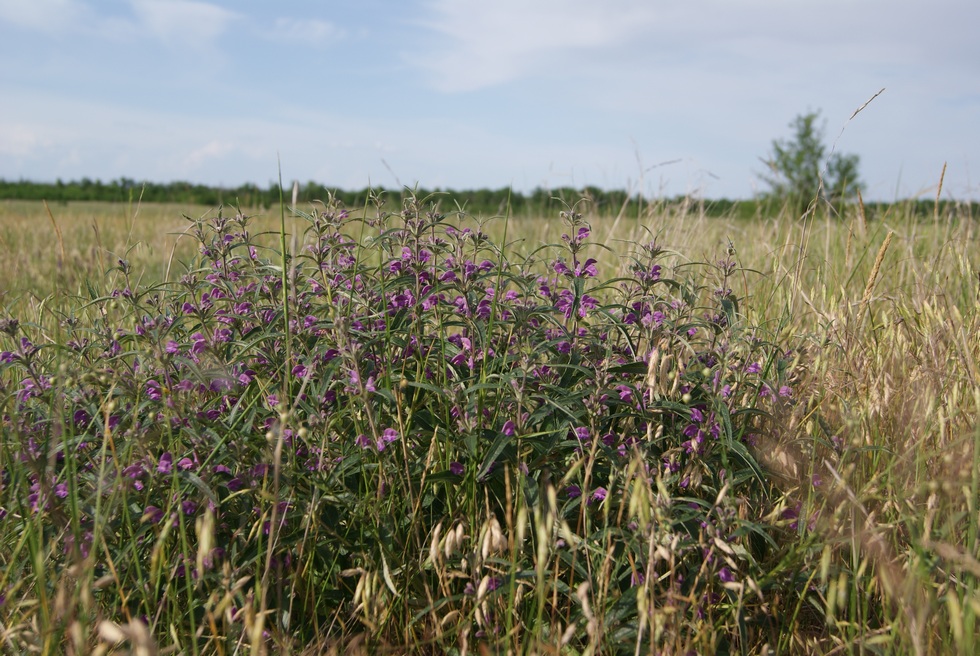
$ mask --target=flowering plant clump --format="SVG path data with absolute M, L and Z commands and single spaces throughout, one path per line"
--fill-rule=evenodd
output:
M 0 381 L 3 438 L 0 465 L 0 543 L 6 559 L 0 595 L 45 597 L 69 569 L 91 572 L 74 615 L 84 628 L 98 619 L 140 624 L 160 643 L 180 638 L 180 648 L 229 650 L 239 643 L 364 639 L 376 645 L 536 644 L 615 651 L 640 644 L 658 649 L 711 635 L 704 649 L 766 642 L 765 621 L 746 624 L 745 617 L 766 615 L 762 562 L 772 557 L 774 525 L 781 519 L 752 447 L 778 407 L 792 403 L 791 354 L 745 324 L 731 286 L 738 265 L 730 258 L 703 268 L 704 280 L 679 279 L 657 243 L 641 244 L 624 259 L 623 276 L 603 279 L 588 223 L 572 209 L 562 213 L 562 243 L 517 258 L 477 227 L 437 213 L 413 196 L 399 213 L 354 216 L 332 202 L 303 217 L 308 225 L 300 250 L 280 254 L 264 249 L 243 214 L 194 222 L 200 261 L 175 282 L 145 287 L 123 259 L 117 263 L 118 290 L 77 299 L 59 312 L 57 333 L 11 319 L 3 323 Z M 0 620 L 14 611 L 0 604 Z

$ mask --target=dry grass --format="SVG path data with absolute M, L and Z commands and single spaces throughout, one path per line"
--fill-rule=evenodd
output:
M 216 208 L 159 204 L 137 205 L 85 202 L 45 205 L 39 201 L 0 201 L 0 251 L 4 255 L 0 264 L 0 277 L 5 283 L 0 290 L 0 302 L 8 303 L 23 296 L 40 299 L 54 292 L 85 293 L 86 281 L 98 286 L 107 271 L 116 265 L 118 259 L 126 259 L 142 276 L 141 281 L 147 284 L 164 280 L 170 272 L 181 270 L 180 262 L 190 260 L 195 254 L 195 244 L 186 233 L 193 223 L 187 219 L 209 218 L 217 214 Z M 258 212 L 254 231 L 278 231 L 278 210 L 263 215 Z M 269 236 L 268 245 L 274 244 L 274 236 Z M 290 219 L 289 227 L 296 228 L 297 224 Z
M 980 644 L 980 550 L 980 426 L 980 333 L 977 220 L 965 213 L 916 220 L 897 205 L 882 216 L 865 217 L 863 204 L 839 218 L 781 216 L 749 222 L 706 218 L 693 204 L 688 210 L 631 217 L 590 217 L 596 241 L 609 247 L 602 262 L 607 272 L 629 265 L 619 257 L 627 245 L 654 240 L 686 259 L 712 261 L 730 252 L 741 267 L 736 279 L 748 319 L 764 327 L 778 341 L 800 345 L 795 372 L 802 393 L 785 410 L 781 425 L 756 448 L 785 496 L 783 510 L 796 508 L 798 545 L 787 558 L 800 571 L 810 571 L 813 594 L 800 600 L 777 651 L 799 653 L 843 653 L 877 645 L 891 653 L 974 653 Z M 0 302 L 9 307 L 33 306 L 54 292 L 84 293 L 85 281 L 97 280 L 121 257 L 149 279 L 164 280 L 173 262 L 192 256 L 192 240 L 180 240 L 189 223 L 181 215 L 204 216 L 210 208 L 82 204 L 45 208 L 39 203 L 6 202 L 0 206 Z M 512 249 L 530 254 L 539 244 L 558 242 L 562 227 L 551 219 L 488 221 L 486 231 L 520 241 Z M 106 625 L 101 637 L 108 642 L 124 639 L 126 628 Z M 433 560 L 446 548 L 446 533 L 433 551 Z M 269 230 L 279 217 L 267 217 Z M 774 570 L 773 580 L 788 575 Z

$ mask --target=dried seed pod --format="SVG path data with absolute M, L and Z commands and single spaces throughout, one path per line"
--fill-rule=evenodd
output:
M 438 563 L 440 541 L 443 525 L 440 521 L 435 528 L 430 542 L 429 555 L 429 559 L 434 565 Z

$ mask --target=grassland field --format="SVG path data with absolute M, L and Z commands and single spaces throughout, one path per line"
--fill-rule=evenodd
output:
M 583 204 L 575 230 L 586 225 L 597 280 L 614 281 L 634 275 L 638 245 L 657 243 L 664 275 L 701 281 L 692 295 L 706 304 L 720 274 L 724 297 L 737 298 L 738 324 L 792 354 L 784 380 L 792 400 L 749 445 L 766 482 L 747 489 L 743 501 L 767 506 L 763 514 L 732 505 L 732 524 L 772 532 L 772 545 L 758 553 L 710 551 L 729 562 L 702 591 L 697 575 L 673 589 L 674 556 L 651 557 L 674 544 L 663 535 L 638 544 L 651 553 L 646 577 L 617 570 L 609 559 L 633 563 L 637 545 L 620 547 L 608 531 L 625 530 L 642 496 L 632 481 L 639 465 L 627 455 L 602 489 L 606 515 L 557 496 L 572 536 L 546 522 L 548 482 L 537 479 L 522 506 L 512 470 L 499 480 L 499 507 L 477 484 L 494 467 L 480 446 L 469 455 L 487 465 L 461 475 L 460 502 L 437 498 L 428 520 L 414 519 L 390 550 L 371 555 L 351 553 L 331 576 L 351 582 L 345 598 L 319 608 L 315 630 L 297 629 L 299 609 L 283 615 L 282 600 L 314 595 L 302 568 L 330 568 L 303 550 L 308 543 L 327 550 L 331 540 L 298 518 L 292 593 L 276 588 L 273 538 L 247 522 L 239 529 L 241 570 L 230 555 L 211 583 L 179 578 L 156 561 L 169 553 L 201 568 L 212 514 L 174 514 L 173 535 L 150 530 L 145 490 L 90 495 L 81 482 L 66 493 L 75 506 L 47 512 L 24 501 L 22 491 L 68 482 L 60 446 L 28 463 L 21 454 L 30 432 L 17 413 L 45 419 L 52 444 L 73 435 L 57 401 L 24 393 L 16 352 L 22 334 L 43 349 L 37 358 L 71 397 L 69 379 L 98 374 L 105 363 L 89 357 L 90 372 L 59 369 L 70 360 L 43 345 L 64 344 L 66 316 L 99 330 L 96 310 L 122 287 L 176 290 L 187 270 L 200 267 L 202 247 L 193 230 L 217 218 L 218 208 L 159 205 L 0 202 L 0 318 L 20 323 L 0 340 L 11 364 L 0 372 L 0 471 L 0 650 L 4 653 L 166 653 L 426 652 L 435 653 L 975 653 L 980 646 L 980 236 L 978 218 L 947 206 L 947 213 L 923 220 L 895 205 L 881 215 L 866 218 L 858 206 L 801 217 L 790 211 L 756 221 L 705 217 L 696 206 L 643 211 L 636 215 L 596 215 Z M 384 501 L 387 512 L 420 517 L 426 466 L 456 471 L 466 454 L 434 440 L 416 460 L 406 452 L 386 471 L 381 416 L 396 422 L 401 444 L 408 444 L 409 424 L 443 429 L 458 419 L 424 404 L 457 380 L 401 378 L 378 369 L 377 383 L 417 385 L 410 410 L 401 392 L 350 392 L 379 405 L 376 416 L 308 424 L 308 435 L 358 429 L 377 442 L 379 462 L 362 463 L 358 488 L 366 498 L 378 490 L 364 481 L 377 474 L 388 489 L 406 486 L 406 505 Z M 573 237 L 559 217 L 462 217 L 449 214 L 443 223 L 483 231 L 504 257 L 546 277 Z M 276 208 L 256 215 L 249 228 L 258 259 L 302 252 L 310 243 L 310 220 Z M 124 376 L 80 393 L 108 426 L 110 397 L 142 413 L 149 387 L 122 395 Z M 103 478 L 135 462 L 163 472 L 162 447 L 136 447 L 127 462 L 117 438 L 118 457 L 91 455 Z M 297 488 L 258 513 L 267 523 L 298 505 L 339 494 L 334 488 L 305 491 Z M 557 450 L 578 463 L 555 486 L 588 490 L 593 462 L 569 445 Z M 121 508 L 89 552 L 71 548 L 114 502 Z M 542 545 L 552 528 L 563 545 L 598 541 L 580 563 Z M 654 513 L 672 507 L 657 494 L 684 498 L 684 482 L 649 482 Z M 300 402 L 265 425 L 288 445 L 301 431 L 284 428 L 303 410 Z M 399 252 L 363 246 L 365 264 L 386 271 Z M 503 408 L 505 396 L 490 372 L 472 388 Z M 255 385 L 299 398 L 257 368 Z M 694 531 L 689 553 L 708 554 L 712 536 Z M 472 555 L 446 534 L 463 524 Z M 154 411 L 168 418 L 190 400 L 176 399 Z M 457 340 L 459 370 L 477 371 L 480 362 L 464 364 L 466 347 Z M 724 475 L 704 490 L 721 500 L 727 491 Z M 664 411 L 694 416 L 679 407 L 664 388 Z M 188 487 L 175 474 L 161 500 Z M 285 481 L 254 483 L 268 498 Z M 655 385 L 641 375 L 636 389 L 653 398 Z M 158 545 L 138 556 L 126 540 Z M 118 561 L 139 572 L 126 579 L 112 566 Z M 78 428 L 87 443 L 109 438 Z M 118 310 L 129 326 L 141 311 Z M 574 397 L 592 416 L 586 390 Z M 612 284 L 593 293 L 601 307 Z M 350 216 L 371 216 L 372 209 L 349 208 Z M 517 468 L 525 451 L 518 443 L 512 455 Z M 183 440 L 154 434 L 160 445 Z M 205 457 L 185 443 L 187 458 Z M 520 555 L 523 539 L 537 545 Z M 729 544 L 755 544 L 743 535 Z M 493 597 L 501 585 L 511 599 Z M 234 505 L 234 490 L 219 503 Z M 457 480 L 447 473 L 435 486 Z M 590 453 L 603 452 L 598 436 Z

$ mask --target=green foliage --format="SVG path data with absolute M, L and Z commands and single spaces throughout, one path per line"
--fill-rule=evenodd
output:
M 283 254 L 281 233 L 241 214 L 192 221 L 186 233 L 199 252 L 184 271 L 148 284 L 146 254 L 119 248 L 110 270 L 82 268 L 44 297 L 0 293 L 0 615 L 5 653 L 239 653 L 975 653 L 980 639 L 976 504 L 980 481 L 980 399 L 975 393 L 980 350 L 975 206 L 919 203 L 865 209 L 881 223 L 813 221 L 813 250 L 779 248 L 797 238 L 801 226 L 788 211 L 764 222 L 707 221 L 694 203 L 686 215 L 659 204 L 643 226 L 564 211 L 560 219 L 475 222 L 412 197 L 396 210 L 346 212 L 331 205 L 292 220 L 308 230 Z M 50 247 L 44 214 L 25 211 L 0 231 L 5 258 L 21 248 L 21 232 Z M 105 252 L 108 229 L 70 232 L 75 221 L 56 212 L 69 255 L 56 266 L 73 271 L 72 248 Z M 683 253 L 733 241 L 723 262 L 697 265 L 649 243 L 648 228 Z M 2 278 L 18 288 L 54 275 L 53 260 Z M 559 243 L 521 253 L 514 240 L 552 241 L 559 222 L 567 233 Z M 882 248 L 886 223 L 902 247 Z M 799 282 L 782 275 L 802 261 Z
M 457 210 L 457 205 L 473 215 L 496 215 L 553 216 L 565 206 L 583 197 L 588 198 L 595 211 L 604 214 L 624 213 L 630 216 L 638 216 L 648 202 L 639 195 L 622 190 L 605 190 L 592 186 L 580 189 L 570 187 L 550 188 L 537 188 L 526 194 L 507 188 L 448 191 L 419 189 L 391 190 L 372 189 L 346 190 L 332 189 L 313 180 L 300 185 L 297 201 L 298 207 L 306 207 L 329 196 L 349 207 L 362 206 L 377 191 L 382 191 L 385 210 L 397 211 L 401 202 L 413 195 L 428 197 L 444 211 Z M 182 181 L 159 183 L 122 178 L 106 182 L 84 178 L 78 181 L 35 182 L 26 180 L 10 181 L 0 180 L 0 200 L 43 200 L 54 203 L 85 201 L 118 202 L 171 203 L 208 206 L 229 205 L 251 208 L 271 208 L 279 203 L 279 182 L 273 181 L 265 188 L 249 183 L 234 187 L 214 187 Z M 679 198 L 671 202 L 679 204 L 687 200 Z
M 158 643 L 189 635 L 179 652 L 232 651 L 237 642 L 263 643 L 262 632 L 303 645 L 325 637 L 343 643 L 364 634 L 375 651 L 390 643 L 412 652 L 441 631 L 440 650 L 476 640 L 496 649 L 650 650 L 753 648 L 774 638 L 765 627 L 739 628 L 746 612 L 769 614 L 752 594 L 776 557 L 778 524 L 771 487 L 749 448 L 769 427 L 774 412 L 792 403 L 792 354 L 746 323 L 732 286 L 741 270 L 732 258 L 698 268 L 667 269 L 664 249 L 651 242 L 634 248 L 622 278 L 600 277 L 590 225 L 573 209 L 560 213 L 567 234 L 529 258 L 513 256 L 483 233 L 413 197 L 398 212 L 356 217 L 332 203 L 307 215 L 303 248 L 266 259 L 255 245 L 250 217 L 239 214 L 190 224 L 201 258 L 175 283 L 143 287 L 129 262 L 120 258 L 105 279 L 111 286 L 64 300 L 55 317 L 61 338 L 50 338 L 25 316 L 0 325 L 0 409 L 3 528 L 0 551 L 30 557 L 10 560 L 0 582 L 11 598 L 44 604 L 72 567 L 106 583 L 95 603 L 83 596 L 71 613 L 123 623 L 136 616 Z M 64 630 L 61 620 L 44 617 L 38 631 L 49 638 Z M 0 623 L 18 624 L 20 615 L 5 608 Z M 666 624 L 649 611 L 665 608 L 672 614 Z
M 862 187 L 858 170 L 859 160 L 858 155 L 833 153 L 828 158 L 823 126 L 818 126 L 819 112 L 810 112 L 796 117 L 789 125 L 793 130 L 793 137 L 788 140 L 774 140 L 772 146 L 772 153 L 765 162 L 769 169 L 768 173 L 760 174 L 760 178 L 771 187 L 769 198 L 805 212 L 813 201 L 824 200 L 834 206 L 855 196 Z

